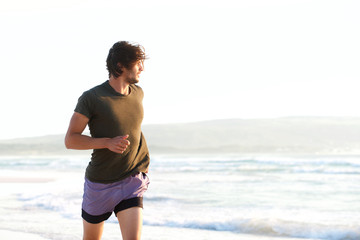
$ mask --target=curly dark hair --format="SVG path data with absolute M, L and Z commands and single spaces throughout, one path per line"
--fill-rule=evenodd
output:
M 109 73 L 109 78 L 112 74 L 115 78 L 120 76 L 124 72 L 120 69 L 123 67 L 129 69 L 135 65 L 139 61 L 144 61 L 147 57 L 145 54 L 145 48 L 138 44 L 132 44 L 126 41 L 119 41 L 114 44 L 110 50 L 106 62 L 106 66 Z

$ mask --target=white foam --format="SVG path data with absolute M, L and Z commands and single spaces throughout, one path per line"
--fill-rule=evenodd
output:
M 311 238 L 337 240 L 360 240 L 360 230 L 358 226 L 329 225 L 317 224 L 302 222 L 292 222 L 274 219 L 234 219 L 230 221 L 223 222 L 219 221 L 180 221 L 175 219 L 161 222 L 156 222 L 149 220 L 144 221 L 144 225 L 161 226 L 209 230 L 220 231 L 228 231 L 238 233 L 242 233 L 258 235 L 300 238 L 304 238 L 308 239 Z
M 238 235 L 245 233 L 264 236 L 299 238 L 314 238 L 330 240 L 360 240 L 360 230 L 357 224 L 360 220 L 359 208 L 360 196 L 357 190 L 360 178 L 358 173 L 359 169 L 358 160 L 350 158 L 344 160 L 338 159 L 308 158 L 285 159 L 267 158 L 225 158 L 215 157 L 209 159 L 191 157 L 184 159 L 180 158 L 170 159 L 165 158 L 156 160 L 151 163 L 149 191 L 145 194 L 144 225 L 222 232 L 230 232 Z M 59 215 L 68 222 L 80 218 L 83 184 L 83 178 L 85 167 L 81 169 L 80 165 L 89 162 L 83 159 L 58 157 L 58 158 L 26 159 L 28 166 L 20 159 L 14 162 L 5 161 L 8 166 L 7 170 L 1 170 L 5 177 L 19 176 L 36 177 L 51 177 L 55 181 L 23 184 L 19 183 L 3 184 L 1 196 L 14 193 L 21 205 L 21 214 L 45 210 Z M 19 164 L 21 171 L 15 166 Z M 116 218 L 109 221 L 116 222 Z

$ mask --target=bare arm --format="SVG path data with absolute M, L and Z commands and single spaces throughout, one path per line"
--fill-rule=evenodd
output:
M 88 149 L 98 149 L 107 148 L 112 151 L 118 153 L 123 153 L 127 147 L 131 143 L 127 139 L 128 135 L 124 136 L 120 136 L 113 138 L 95 138 L 87 136 L 82 134 L 89 120 L 87 117 L 79 113 L 75 112 L 72 117 L 70 121 L 69 127 L 65 137 L 65 144 L 66 148 L 71 149 L 85 150 Z

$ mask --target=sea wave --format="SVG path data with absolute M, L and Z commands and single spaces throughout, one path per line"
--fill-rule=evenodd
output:
M 150 212 L 144 216 L 144 225 L 183 228 L 199 229 L 217 231 L 227 231 L 235 233 L 241 233 L 279 237 L 310 238 L 332 240 L 360 240 L 360 226 L 353 224 L 344 225 L 336 224 L 323 224 L 319 222 L 315 222 L 295 220 L 290 220 L 271 218 L 235 218 L 220 216 L 216 218 L 207 219 L 205 215 L 202 221 L 200 217 L 193 220 L 192 216 L 185 213 L 170 220 L 168 214 L 161 213 L 153 214 Z M 64 187 L 61 191 L 55 192 L 48 191 L 42 193 L 26 192 L 18 195 L 18 200 L 23 201 L 23 210 L 33 211 L 35 207 L 58 212 L 63 216 L 70 219 L 75 219 L 79 218 L 78 210 L 81 205 L 81 193 L 80 189 L 73 189 L 67 192 Z M 146 200 L 149 206 L 154 203 L 165 204 L 179 204 L 178 200 L 167 196 L 147 196 Z M 117 221 L 115 219 L 109 221 Z
M 53 169 L 62 170 L 67 169 L 74 170 L 85 169 L 89 161 L 89 158 L 81 157 L 73 157 L 67 156 L 63 157 L 59 156 L 31 156 L 27 157 L 0 157 L 0 167 L 3 169 L 29 170 L 46 170 L 50 169 L 55 170 Z
M 259 235 L 279 237 L 310 238 L 332 240 L 360 240 L 360 230 L 359 226 L 328 225 L 316 223 L 294 222 L 271 219 L 235 219 L 233 220 L 224 222 L 218 221 L 209 222 L 203 221 L 204 222 L 196 221 L 164 221 L 162 222 L 158 221 L 144 220 L 144 225 L 184 228 L 198 229 L 218 231 L 230 231 L 236 233 L 242 233 Z
M 164 196 L 150 196 L 150 197 L 145 195 L 144 198 L 146 201 L 155 202 L 165 202 L 174 201 L 178 201 L 178 199 L 168 197 Z

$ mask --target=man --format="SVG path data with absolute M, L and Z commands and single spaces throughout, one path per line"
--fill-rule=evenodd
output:
M 144 70 L 145 53 L 142 46 L 122 41 L 114 44 L 110 50 L 106 61 L 109 74 L 109 80 L 83 93 L 79 99 L 69 125 L 65 140 L 66 147 L 70 149 L 93 149 L 91 160 L 86 169 L 82 210 L 84 233 L 83 239 L 101 239 L 104 223 L 114 212 L 119 222 L 123 239 L 140 239 L 142 226 L 142 197 L 148 186 L 149 180 L 147 176 L 150 158 L 145 139 L 141 131 L 141 124 L 143 117 L 143 109 L 142 105 L 143 93 L 142 89 L 135 84 L 139 82 L 140 73 Z M 82 134 L 87 124 L 89 126 L 91 137 Z

